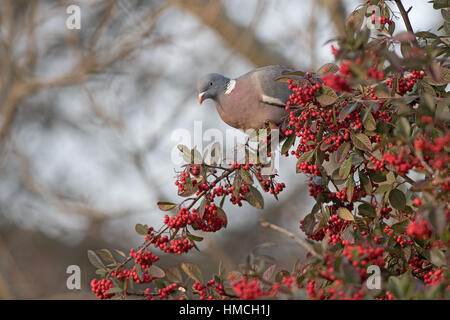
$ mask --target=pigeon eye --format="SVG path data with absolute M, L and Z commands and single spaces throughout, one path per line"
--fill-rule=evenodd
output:
M 208 84 L 211 86 L 214 84 L 211 82 Z

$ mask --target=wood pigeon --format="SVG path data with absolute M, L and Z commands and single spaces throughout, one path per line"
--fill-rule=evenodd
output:
M 284 72 L 292 72 L 294 70 L 284 66 L 274 65 L 255 69 L 235 79 L 230 79 L 220 74 L 212 73 L 205 76 L 198 83 L 199 101 L 200 105 L 205 99 L 212 99 L 215 103 L 217 111 L 224 122 L 233 127 L 241 130 L 254 129 L 260 129 L 266 127 L 267 120 L 271 124 L 275 124 L 278 128 L 290 113 L 285 108 L 286 103 L 293 91 L 289 90 L 289 85 L 285 82 L 277 82 L 275 79 L 282 76 Z

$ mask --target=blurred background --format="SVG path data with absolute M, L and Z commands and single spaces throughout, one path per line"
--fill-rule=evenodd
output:
M 96 269 L 88 263 L 87 249 L 117 248 L 126 252 L 144 241 L 134 230 L 136 222 L 160 227 L 164 215 L 155 204 L 160 200 L 178 202 L 177 189 L 173 183 L 177 166 L 169 160 L 178 142 L 171 138 L 177 128 L 193 132 L 194 121 L 202 121 L 203 131 L 212 128 L 227 129 L 210 102 L 197 105 L 196 80 L 205 73 L 218 72 L 230 77 L 237 77 L 256 67 L 279 63 L 304 71 L 314 71 L 324 63 L 333 61 L 328 40 L 342 34 L 345 17 L 361 2 L 356 0 L 291 1 L 287 0 L 110 0 L 61 1 L 29 0 L 0 0 L 0 299 L 91 299 L 89 283 Z M 257 219 L 261 218 L 286 228 L 301 237 L 299 221 L 311 208 L 306 178 L 295 174 L 294 160 L 281 158 L 280 179 L 288 185 L 278 202 L 265 195 L 265 210 L 257 210 L 244 203 L 242 208 L 225 205 L 229 221 L 227 229 L 206 237 L 199 245 L 200 252 L 194 250 L 187 256 L 161 256 L 159 266 L 164 267 L 186 261 L 198 263 L 206 276 L 216 272 L 221 260 L 229 271 L 237 268 L 251 250 L 261 243 L 275 242 L 276 246 L 264 249 L 264 253 L 275 258 L 280 268 L 291 269 L 296 260 L 305 257 L 301 248 L 283 235 L 260 227 Z M 434 29 L 440 24 L 441 17 L 426 0 L 403 1 L 406 8 L 413 6 L 409 16 L 416 31 Z M 81 290 L 68 290 L 66 268 L 70 265 L 81 266 Z M 65 10 L 75 3 L 81 10 L 81 28 L 70 30 L 65 24 L 71 13 Z M 404 30 L 403 23 L 397 19 L 397 32 Z

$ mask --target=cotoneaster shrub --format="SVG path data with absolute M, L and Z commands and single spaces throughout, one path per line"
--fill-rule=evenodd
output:
M 287 157 L 297 157 L 296 173 L 308 175 L 310 195 L 317 201 L 308 215 L 299 218 L 299 232 L 304 232 L 307 241 L 298 240 L 308 251 L 307 259 L 295 265 L 291 271 L 278 270 L 256 254 L 251 254 L 245 266 L 238 270 L 224 270 L 221 265 L 213 279 L 203 279 L 200 268 L 190 262 L 163 270 L 157 266 L 159 251 L 175 254 L 188 254 L 203 237 L 196 235 L 197 231 L 216 232 L 227 227 L 227 216 L 222 208 L 225 200 L 239 206 L 244 202 L 262 209 L 265 202 L 259 189 L 276 197 L 286 187 L 273 176 L 263 176 L 259 163 L 233 164 L 207 164 L 198 151 L 179 146 L 187 163 L 182 168 L 175 183 L 179 196 L 185 198 L 179 204 L 158 202 L 159 209 L 167 212 L 159 229 L 138 224 L 135 230 L 145 238 L 143 244 L 126 254 L 117 250 L 113 253 L 106 249 L 88 252 L 88 257 L 97 270 L 98 278 L 91 281 L 92 292 L 102 299 L 136 296 L 146 299 L 387 299 L 448 299 L 450 279 L 448 264 L 450 237 L 449 189 L 450 97 L 446 89 L 450 80 L 450 13 L 447 1 L 435 0 L 433 5 L 445 18 L 439 35 L 426 31 L 414 32 L 401 1 L 379 1 L 363 4 L 350 14 L 346 24 L 346 37 L 338 39 L 331 49 L 337 62 L 324 65 L 316 72 L 292 72 L 277 80 L 289 82 L 292 94 L 286 108 L 292 112 L 282 129 L 286 137 L 281 152 Z M 374 266 L 380 269 L 381 289 L 369 289 L 366 283 Z M 409 31 L 393 34 L 400 14 Z M 282 228 L 263 222 L 263 226 L 284 232 Z

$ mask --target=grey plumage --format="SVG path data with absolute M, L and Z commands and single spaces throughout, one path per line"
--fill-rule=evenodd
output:
M 264 128 L 268 120 L 277 125 L 280 125 L 283 119 L 287 117 L 289 113 L 284 107 L 291 93 L 286 82 L 276 82 L 275 79 L 281 76 L 283 72 L 295 71 L 285 66 L 267 66 L 261 68 L 255 69 L 247 73 L 236 79 L 230 79 L 219 74 L 208 74 L 198 83 L 199 99 L 200 103 L 207 99 L 212 99 L 215 103 L 217 111 L 224 122 L 235 128 L 243 130 Z

